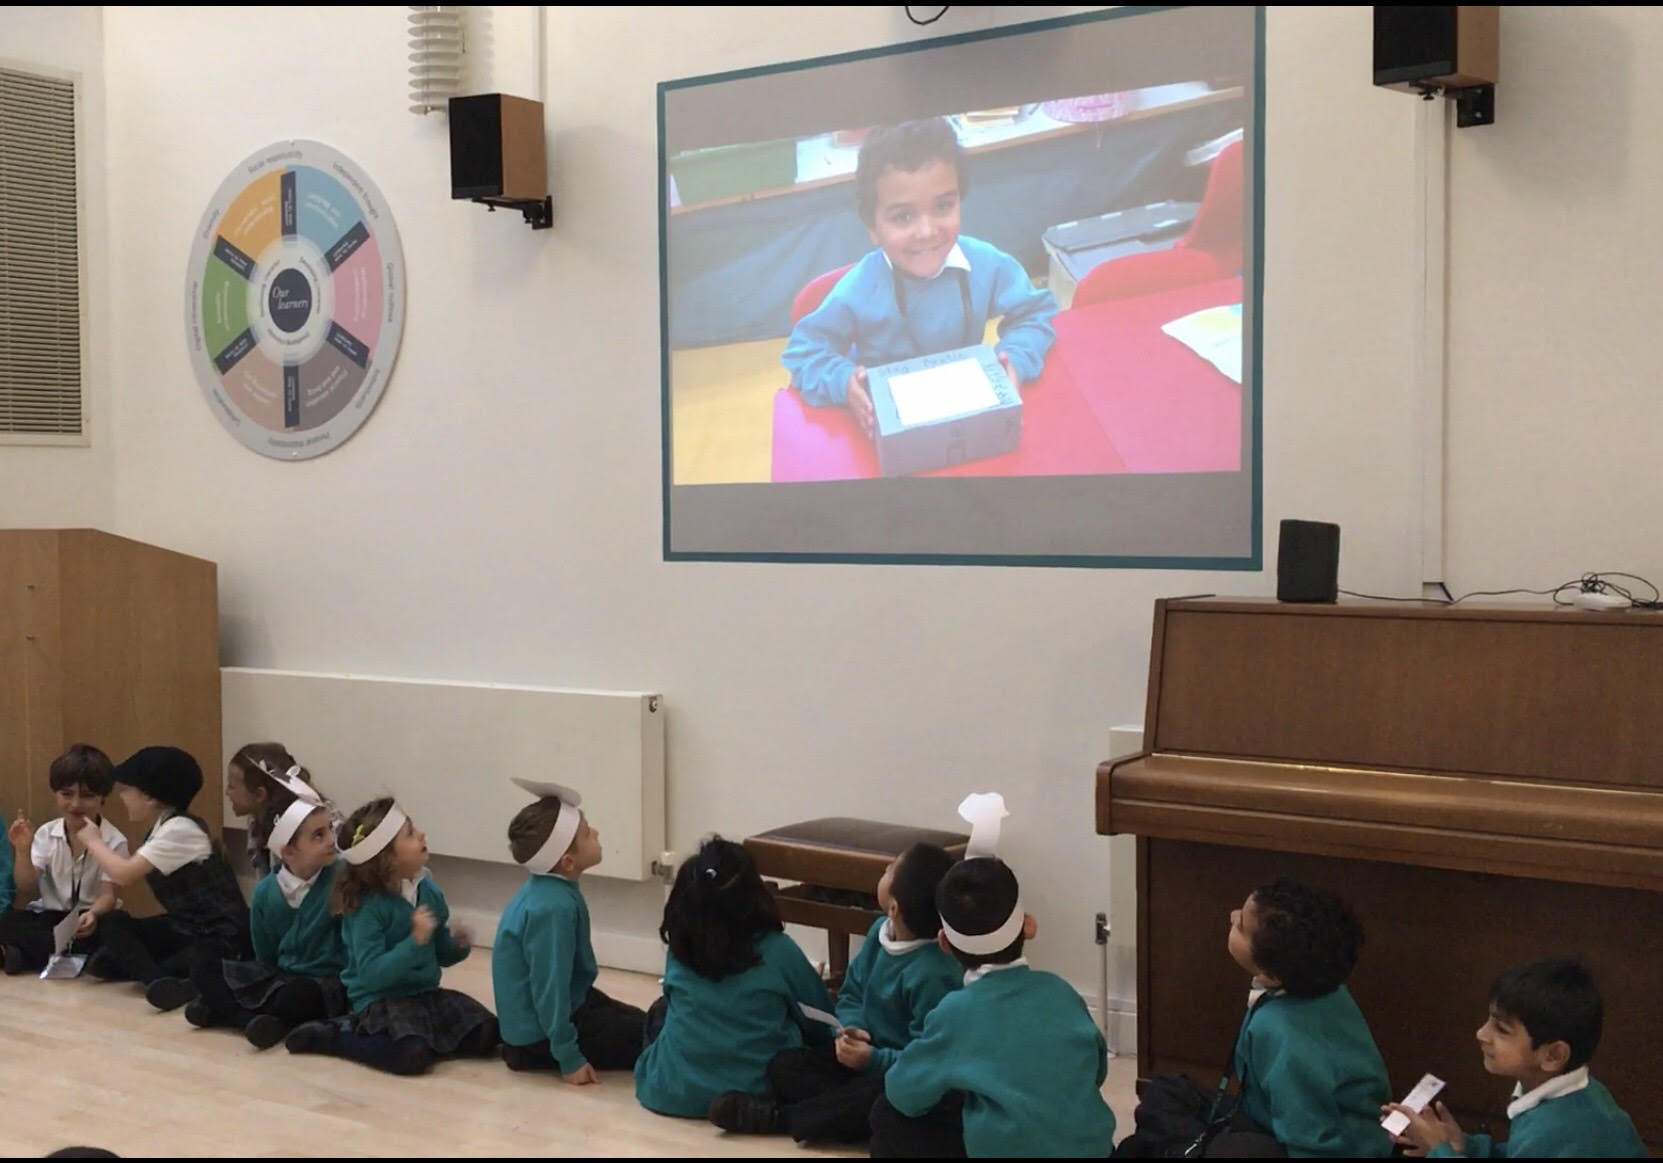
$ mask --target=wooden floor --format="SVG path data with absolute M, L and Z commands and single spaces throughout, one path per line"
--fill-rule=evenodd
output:
M 608 1073 L 598 1086 L 571 1088 L 551 1076 L 513 1074 L 496 1061 L 445 1062 L 423 1078 L 396 1078 L 342 1060 L 255 1050 L 236 1032 L 192 1029 L 179 1013 L 155 1014 L 134 986 L 78 980 L 46 982 L 23 976 L 0 978 L 0 1154 L 38 1157 L 65 1145 L 96 1145 L 126 1156 L 533 1156 L 695 1157 L 865 1154 L 861 1152 L 797 1148 L 787 1139 L 729 1136 L 703 1122 L 659 1117 L 636 1105 L 630 1075 Z M 489 951 L 481 950 L 445 974 L 445 984 L 490 1002 Z M 599 985 L 612 995 L 645 1007 L 659 992 L 652 977 L 602 970 Z M 1128 1058 L 1112 1062 L 1106 1091 L 1124 1133 L 1130 1125 L 1134 1063 Z

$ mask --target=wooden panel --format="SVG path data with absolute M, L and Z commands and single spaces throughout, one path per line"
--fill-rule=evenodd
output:
M 540 102 L 502 94 L 500 100 L 503 196 L 520 199 L 543 199 L 548 193 L 544 107 Z
M 1652 1100 L 1663 1085 L 1663 1043 L 1657 1029 L 1656 967 L 1663 959 L 1663 895 L 1399 865 L 1140 838 L 1139 1073 L 1189 1070 L 1203 1086 L 1215 1083 L 1231 1034 L 1242 1018 L 1248 983 L 1225 949 L 1229 914 L 1259 884 L 1284 874 L 1342 893 L 1363 921 L 1368 940 L 1351 984 L 1388 1065 L 1393 1094 L 1404 1094 L 1428 1070 L 1449 1082 L 1446 1096 L 1470 1132 L 1483 1119 L 1505 1129 L 1506 1085 L 1483 1071 L 1473 1036 L 1485 1013 L 1489 983 L 1504 968 L 1558 953 L 1584 956 L 1597 975 L 1606 1003 L 1604 1036 L 1592 1065 L 1654 1149 L 1663 1144 L 1663 1108 Z
M 211 563 L 95 531 L 77 530 L 62 534 L 64 689 L 64 743 L 87 741 L 102 747 L 116 763 L 144 745 L 168 744 L 188 750 L 202 766 L 205 786 L 191 806 L 217 836 L 223 819 L 216 567 Z M 110 814 L 126 829 L 117 803 Z
M 47 783 L 49 763 L 62 750 L 58 743 L 61 730 L 56 533 L 45 530 L 0 531 L 0 810 L 8 822 L 21 809 L 37 824 L 50 817 L 56 808 Z
M 1447 83 L 1458 86 L 1467 86 L 1496 83 L 1499 79 L 1499 6 L 1457 6 L 1456 46 L 1457 52 L 1456 71 Z
M 1157 733 L 1145 743 L 1154 751 L 1240 756 L 1573 782 L 1663 787 L 1663 716 L 1655 713 L 1657 692 L 1663 689 L 1663 617 L 1653 614 L 1480 610 L 1364 605 L 1327 607 L 1237 603 L 1167 603 L 1161 648 Z

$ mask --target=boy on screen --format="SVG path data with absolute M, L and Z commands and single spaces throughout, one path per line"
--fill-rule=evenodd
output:
M 874 129 L 860 146 L 855 183 L 859 213 L 876 247 L 837 281 L 820 306 L 802 318 L 793 329 L 781 358 L 806 402 L 821 407 L 847 406 L 870 435 L 874 418 L 865 369 L 980 343 L 989 319 L 1001 319 L 996 350 L 1007 374 L 1019 388 L 1039 375 L 1055 334 L 1050 321 L 1059 308 L 1050 291 L 1036 289 L 1019 261 L 991 244 L 960 234 L 960 206 L 968 188 L 964 152 L 949 121 L 940 117 Z

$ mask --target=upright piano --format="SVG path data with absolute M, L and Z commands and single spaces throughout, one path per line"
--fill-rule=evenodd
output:
M 1218 1077 L 1220 1052 L 1242 1015 L 1248 983 L 1225 949 L 1229 913 L 1260 883 L 1286 874 L 1342 894 L 1363 920 L 1367 940 L 1351 983 L 1401 1097 L 1428 1070 L 1447 1081 L 1445 1098 L 1468 1130 L 1506 1131 L 1507 1082 L 1483 1073 L 1474 1035 L 1486 1012 L 1489 983 L 1504 968 L 1552 954 L 1580 954 L 1591 966 L 1605 998 L 1604 1035 L 1592 1064 L 1654 1151 L 1663 1146 L 1663 613 L 1386 603 L 1291 606 L 1267 600 L 1184 599 L 1155 605 L 1143 754 L 1099 766 L 1096 784 L 1097 832 L 1137 836 L 1139 1074 L 1185 1071 L 1207 1086 Z

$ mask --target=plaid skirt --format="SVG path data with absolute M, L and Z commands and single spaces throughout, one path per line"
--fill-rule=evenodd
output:
M 301 979 L 301 975 L 289 973 L 255 961 L 225 960 L 221 964 L 223 977 L 237 1003 L 249 1010 L 261 1011 L 276 991 L 287 983 Z M 337 977 L 314 978 L 323 993 L 327 1019 L 345 1015 L 349 1009 L 346 991 Z
M 394 1038 L 419 1037 L 438 1055 L 453 1054 L 469 1034 L 484 1024 L 496 1021 L 494 1015 L 478 1001 L 458 991 L 442 988 L 436 988 L 412 996 L 382 999 L 373 1002 L 355 1016 L 353 1027 L 356 1033 L 366 1035 L 386 1035 Z

